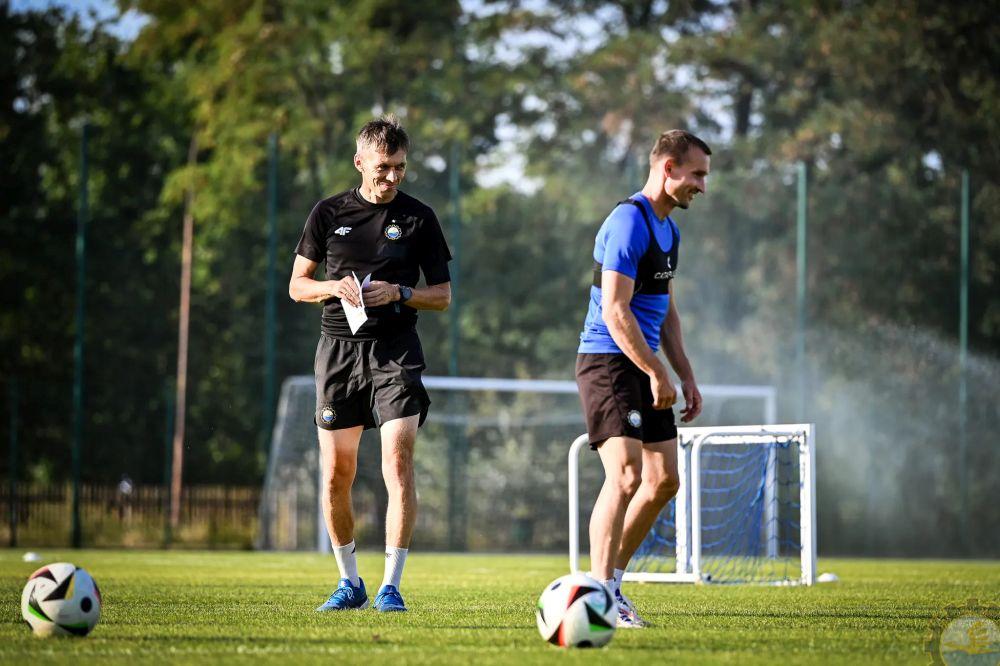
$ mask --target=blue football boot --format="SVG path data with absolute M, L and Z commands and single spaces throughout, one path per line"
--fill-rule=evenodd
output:
M 396 587 L 392 585 L 383 585 L 375 597 L 374 607 L 377 611 L 384 612 L 403 612 L 407 610 L 402 597 Z
M 368 607 L 369 601 L 363 579 L 359 579 L 359 587 L 354 587 L 348 578 L 342 578 L 339 582 L 337 589 L 332 593 L 327 601 L 314 610 L 321 612 L 348 610 L 360 610 Z

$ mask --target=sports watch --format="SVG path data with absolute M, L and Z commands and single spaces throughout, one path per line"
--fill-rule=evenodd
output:
M 399 292 L 399 302 L 404 303 L 412 298 L 412 290 L 410 287 L 403 285 L 397 285 Z

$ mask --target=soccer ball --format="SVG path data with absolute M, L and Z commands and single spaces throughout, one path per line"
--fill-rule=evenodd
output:
M 617 617 L 617 603 L 603 584 L 581 572 L 560 577 L 548 585 L 539 598 L 536 610 L 536 621 L 541 636 L 550 643 L 563 647 L 598 647 L 607 644 L 615 633 Z
M 37 570 L 30 576 L 22 594 L 21 607 L 23 619 L 29 624 L 36 635 L 43 636 L 57 635 L 86 636 L 98 622 L 101 609 L 101 594 L 94 579 L 84 570 L 70 563 L 62 562 L 48 565 Z

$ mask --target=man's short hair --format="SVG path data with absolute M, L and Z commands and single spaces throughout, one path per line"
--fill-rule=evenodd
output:
M 688 151 L 692 147 L 697 147 L 707 155 L 711 155 L 712 151 L 704 141 L 686 130 L 675 129 L 664 132 L 659 136 L 650 153 L 650 164 L 666 157 L 672 157 L 677 164 L 681 164 Z
M 371 148 L 383 154 L 391 156 L 400 150 L 408 153 L 409 145 L 409 139 L 406 132 L 395 115 L 387 114 L 366 123 L 361 129 L 357 137 L 357 148 L 359 152 L 364 148 Z

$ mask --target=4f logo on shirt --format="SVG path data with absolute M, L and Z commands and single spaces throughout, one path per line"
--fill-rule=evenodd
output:
M 334 233 L 341 236 L 345 236 L 352 231 L 352 227 L 342 226 L 334 231 Z

